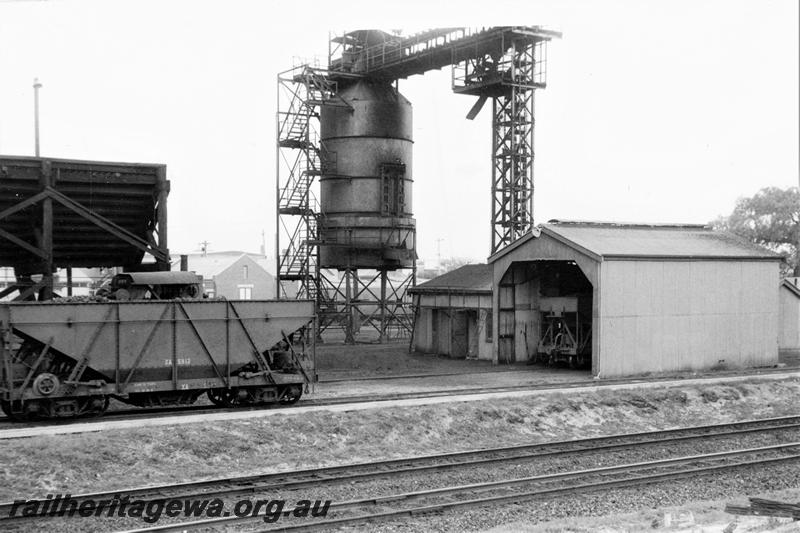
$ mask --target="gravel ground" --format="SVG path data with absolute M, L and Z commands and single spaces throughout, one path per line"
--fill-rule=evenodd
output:
M 640 510 L 641 516 L 637 523 L 628 526 L 627 531 L 676 529 L 665 527 L 662 509 L 710 500 L 712 508 L 721 509 L 727 502 L 742 501 L 744 495 L 769 497 L 773 491 L 798 488 L 800 484 L 800 464 L 794 463 L 767 467 L 748 468 L 727 473 L 698 477 L 691 480 L 660 483 L 653 486 L 584 494 L 565 498 L 561 497 L 543 501 L 528 501 L 496 508 L 486 507 L 462 512 L 458 511 L 410 519 L 406 521 L 370 525 L 368 530 L 378 532 L 417 531 L 446 532 L 457 531 L 522 531 L 537 524 L 555 521 L 546 531 L 563 531 L 557 521 L 583 516 L 586 526 L 572 531 L 597 531 L 590 518 Z M 775 524 L 765 520 L 766 527 L 754 531 L 772 531 Z M 727 522 L 734 522 L 736 518 L 730 515 Z
M 611 392 L 554 394 L 536 398 L 493 400 L 491 404 L 461 403 L 337 413 L 323 412 L 301 417 L 288 413 L 269 420 L 228 421 L 168 428 L 146 428 L 91 434 L 42 437 L 0 442 L 0 500 L 58 492 L 84 492 L 222 476 L 247 475 L 289 469 L 403 456 L 537 442 L 680 426 L 793 414 L 797 414 L 795 398 L 800 394 L 800 381 L 788 381 Z M 440 530 L 480 529 L 520 520 L 532 522 L 561 517 L 553 503 L 544 504 L 549 513 L 519 514 L 533 503 L 490 511 L 475 511 L 471 522 L 460 522 L 463 512 L 398 526 L 407 530 L 428 529 L 427 521 Z M 602 512 L 653 507 L 652 501 L 644 498 L 645 490 L 630 491 L 644 503 L 628 506 L 624 497 L 616 504 L 593 504 L 567 512 L 566 516 L 598 515 Z M 73 519 L 55 529 L 66 531 L 98 530 L 85 520 Z M 756 494 L 774 488 L 755 481 L 752 488 L 727 494 Z M 793 465 L 783 470 L 793 472 L 774 487 L 783 488 L 798 479 Z M 355 486 L 345 486 L 336 495 L 337 500 L 355 493 Z M 316 491 L 302 491 L 304 497 L 317 499 Z M 419 485 L 430 482 L 430 476 L 419 476 Z M 661 505 L 673 505 L 678 500 L 666 499 Z M 488 480 L 487 473 L 475 477 Z
M 453 486 L 545 475 L 560 472 L 581 470 L 728 450 L 766 446 L 800 440 L 800 430 L 784 430 L 760 434 L 722 437 L 664 445 L 650 445 L 636 449 L 586 453 L 564 457 L 539 458 L 491 465 L 455 469 L 451 471 L 431 473 L 400 473 L 388 479 L 367 480 L 341 483 L 317 489 L 304 488 L 252 495 L 252 498 L 284 499 L 291 502 L 309 498 L 339 502 Z M 114 530 L 142 526 L 141 522 L 135 519 L 92 520 L 92 526 L 98 530 Z M 41 521 L 41 527 L 54 531 L 66 531 L 79 530 L 83 525 L 76 519 Z M 433 498 L 414 500 L 400 505 L 420 506 L 435 503 Z M 497 489 L 492 494 L 529 490 L 531 486 L 518 489 Z M 240 497 L 225 498 L 226 509 L 231 509 Z M 376 508 L 365 508 L 362 512 L 375 512 Z M 589 477 L 571 483 L 588 482 Z M 340 513 L 331 513 L 331 517 L 344 516 Z M 171 521 L 165 518 L 159 523 L 167 523 Z M 457 517 L 460 512 L 450 513 Z M 350 511 L 344 514 L 354 514 Z

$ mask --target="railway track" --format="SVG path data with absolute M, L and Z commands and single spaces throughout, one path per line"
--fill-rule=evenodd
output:
M 5 429 L 28 428 L 67 425 L 75 423 L 104 422 L 115 420 L 129 420 L 155 418 L 170 416 L 189 416 L 210 413 L 241 412 L 280 409 L 289 409 L 293 407 L 314 406 L 329 406 L 354 403 L 376 402 L 444 397 L 455 395 L 471 396 L 479 394 L 569 388 L 577 388 L 599 385 L 594 383 L 568 383 L 570 384 L 525 385 L 473 388 L 457 388 L 405 393 L 384 394 L 376 397 L 360 396 L 344 396 L 326 399 L 302 399 L 292 406 L 275 404 L 229 407 L 210 405 L 200 405 L 154 408 L 139 408 L 111 410 L 101 416 L 31 421 L 14 421 L 0 415 L 0 432 Z
M 332 372 L 332 377 L 320 378 L 318 382 L 322 384 L 329 383 L 351 382 L 358 381 L 385 381 L 405 379 L 420 379 L 459 376 L 467 376 L 493 374 L 499 374 L 511 372 L 520 372 L 528 370 L 531 367 L 515 367 L 510 368 L 500 368 L 488 370 L 461 371 L 443 372 L 433 372 L 427 373 L 421 372 L 413 374 L 397 374 L 370 376 L 348 376 L 346 372 Z M 346 377 L 334 377 L 338 374 L 344 374 Z M 587 369 L 587 380 L 591 379 Z
M 494 482 L 445 487 L 437 489 L 394 494 L 332 503 L 328 510 L 336 512 L 345 511 L 346 516 L 330 518 L 309 523 L 286 524 L 255 530 L 266 532 L 294 532 L 328 530 L 345 526 L 373 525 L 377 522 L 401 519 L 456 509 L 500 504 L 601 490 L 628 488 L 693 477 L 749 467 L 764 466 L 800 460 L 800 442 L 779 445 L 689 456 L 659 461 L 652 461 Z M 125 533 L 153 533 L 180 532 L 231 525 L 242 522 L 251 522 L 259 517 L 226 517 L 130 530 Z M 756 456 L 771 452 L 786 452 L 781 455 L 735 462 L 728 460 L 744 456 Z M 421 506 L 406 506 L 402 504 L 423 500 L 430 501 L 438 499 L 445 501 Z M 518 491 L 513 490 L 528 485 L 539 485 L 537 489 Z M 400 508 L 384 511 L 383 507 L 399 504 Z M 591 481 L 575 484 L 565 484 L 575 479 Z M 289 508 L 284 516 L 290 516 L 295 508 Z M 480 495 L 488 491 L 494 491 L 492 496 Z
M 0 416 L 0 433 L 6 429 L 31 428 L 68 425 L 76 423 L 106 422 L 116 420 L 130 420 L 169 417 L 191 416 L 200 414 L 255 411 L 281 409 L 289 409 L 294 406 L 289 406 L 275 404 L 229 407 L 210 405 L 198 405 L 157 408 L 144 408 L 122 409 L 110 411 L 101 416 L 29 421 L 14 421 L 4 416 Z M 388 394 L 377 397 L 355 396 L 340 397 L 329 399 L 314 399 L 300 400 L 295 406 L 328 406 L 355 403 L 389 401 L 408 399 L 442 397 L 456 394 L 465 395 L 485 394 L 491 392 L 505 392 L 525 390 L 530 390 L 532 386 L 507 386 L 464 389 L 452 389 L 423 392 Z
M 308 406 L 329 406 L 353 403 L 376 402 L 386 402 L 399 400 L 433 398 L 455 395 L 469 396 L 482 394 L 539 390 L 566 389 L 577 389 L 589 387 L 611 387 L 620 385 L 675 381 L 675 378 L 643 379 L 612 379 L 599 382 L 578 382 L 518 385 L 475 388 L 454 388 L 404 393 L 385 394 L 371 397 L 360 395 L 321 399 L 302 399 L 292 406 L 286 406 L 275 404 L 265 405 L 243 406 L 233 408 L 213 405 L 198 405 L 152 408 L 126 408 L 109 411 L 100 417 L 88 417 L 69 419 L 57 419 L 21 422 L 11 420 L 0 413 L 0 439 L 3 430 L 10 429 L 69 425 L 76 423 L 102 422 L 116 420 L 130 420 L 156 418 L 172 416 L 177 417 L 213 413 L 256 411 Z M 779 373 L 786 373 L 785 368 L 779 371 L 765 371 L 764 375 Z M 762 374 L 748 374 L 749 377 L 757 377 Z
M 531 368 L 531 366 L 518 368 L 505 368 L 480 371 L 418 373 L 414 374 L 400 374 L 392 375 L 332 377 L 322 378 L 317 382 L 322 384 L 361 381 L 387 381 L 405 379 L 434 378 L 441 377 L 493 374 L 513 372 L 521 372 Z M 760 368 L 754 371 L 744 372 L 740 370 L 724 370 L 714 371 L 713 377 L 723 377 L 747 375 L 754 377 L 779 373 L 784 373 L 798 369 L 794 367 L 780 367 L 778 368 Z M 638 383 L 680 380 L 682 376 L 651 376 L 636 378 L 615 378 L 603 379 L 603 383 L 615 384 L 624 383 Z M 589 383 L 593 379 L 586 369 L 587 376 L 585 383 L 580 381 L 564 383 L 563 386 L 575 385 L 576 386 L 594 385 L 598 383 Z M 569 371 L 579 374 L 583 371 L 574 371 Z M 537 367 L 533 366 L 534 373 Z
M 78 501 L 124 498 L 147 500 L 167 498 L 184 500 L 200 498 L 245 496 L 311 487 L 317 491 L 327 486 L 408 474 L 428 474 L 463 469 L 491 467 L 505 463 L 517 464 L 537 460 L 651 447 L 662 447 L 686 442 L 769 432 L 800 431 L 800 416 L 793 416 L 657 431 L 614 435 L 570 441 L 562 441 L 488 449 L 482 449 L 275 473 L 254 476 L 214 479 L 192 482 L 74 495 L 72 499 Z M 629 475 L 621 483 L 632 483 L 631 474 L 641 475 L 649 469 L 673 468 L 703 462 L 703 467 L 737 468 L 743 465 L 731 465 L 730 460 L 737 457 L 762 455 L 756 460 L 785 461 L 800 458 L 800 442 L 792 442 L 753 449 L 737 450 L 586 470 L 468 485 L 340 502 L 331 505 L 331 510 L 355 509 L 394 502 L 405 502 L 430 497 L 463 496 L 490 489 L 496 497 L 497 490 L 537 485 L 531 495 L 545 495 L 575 488 L 537 486 L 545 483 L 584 480 L 596 476 L 604 477 L 596 483 L 605 483 L 608 475 Z M 221 525 L 254 518 L 239 518 L 235 516 L 207 521 L 164 525 L 142 531 L 172 531 L 204 526 Z M 0 530 L 21 522 L 26 526 L 39 519 L 20 517 L 8 519 L 13 503 L 0 504 Z M 387 519 L 409 513 L 408 509 L 394 509 L 378 516 L 373 512 L 360 515 L 372 519 Z M 443 509 L 464 503 L 449 501 L 435 504 Z M 672 479 L 683 471 L 670 471 L 662 479 Z M 331 527 L 337 523 L 326 519 L 323 527 Z M 349 515 L 346 520 L 368 520 Z M 282 523 L 281 528 L 293 527 L 293 524 Z M 515 492 L 510 498 L 522 497 Z

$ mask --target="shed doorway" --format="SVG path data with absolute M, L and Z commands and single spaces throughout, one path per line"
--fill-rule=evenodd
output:
M 478 340 L 479 336 L 478 313 L 476 309 L 461 309 L 459 310 L 452 310 L 452 331 L 450 357 L 457 359 L 465 359 L 470 358 L 475 360 L 478 356 Z
M 498 362 L 503 363 L 523 363 L 579 369 L 590 369 L 592 362 L 593 306 L 593 286 L 577 264 L 571 261 L 542 261 L 513 262 L 502 278 L 498 288 L 499 300 Z
M 455 309 L 452 313 L 452 333 L 450 357 L 456 359 L 466 359 L 468 350 L 468 327 L 467 314 L 463 311 Z

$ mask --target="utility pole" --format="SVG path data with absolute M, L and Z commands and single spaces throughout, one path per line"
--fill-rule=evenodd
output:
M 53 209 L 51 197 L 46 197 L 42 202 L 41 237 L 41 246 L 46 254 L 42 265 L 43 269 L 42 286 L 39 295 L 39 299 L 48 300 L 52 298 L 53 288 L 53 274 L 55 270 L 53 260 Z M 33 84 L 34 94 L 34 114 L 35 156 L 40 158 L 39 113 L 39 89 L 43 86 L 36 77 Z M 41 186 L 43 190 L 53 185 L 49 164 L 42 164 Z M 68 271 L 68 285 L 71 286 L 71 271 Z M 72 291 L 68 286 L 68 296 Z
M 33 86 L 34 90 L 34 116 L 35 138 L 35 157 L 40 157 L 39 121 L 39 90 L 42 86 L 37 77 L 36 79 L 35 77 Z
M 262 228 L 262 232 L 261 237 L 262 237 L 261 250 L 261 255 L 265 257 L 265 259 L 267 255 L 266 252 L 266 247 L 265 232 Z
M 445 240 L 444 238 L 438 238 L 437 240 L 436 238 L 437 246 L 437 261 L 438 263 L 437 268 L 439 272 L 439 274 L 441 274 L 443 269 L 442 267 L 441 248 L 441 242 Z

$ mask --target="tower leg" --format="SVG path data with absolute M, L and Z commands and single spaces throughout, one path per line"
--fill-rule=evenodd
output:
M 386 270 L 382 270 L 380 273 L 381 282 L 380 297 L 380 334 L 379 339 L 382 344 L 388 340 L 387 333 L 386 313 L 387 307 L 387 295 L 386 291 L 388 274 Z
M 354 333 L 354 311 L 352 299 L 355 280 L 352 269 L 345 269 L 345 311 L 346 315 L 345 326 L 345 344 L 355 344 Z
M 364 298 L 364 291 L 361 279 L 360 278 L 358 269 L 352 269 L 352 306 L 352 329 L 354 338 L 359 335 L 362 324 L 361 315 L 362 317 L 362 310 L 360 306 Z

